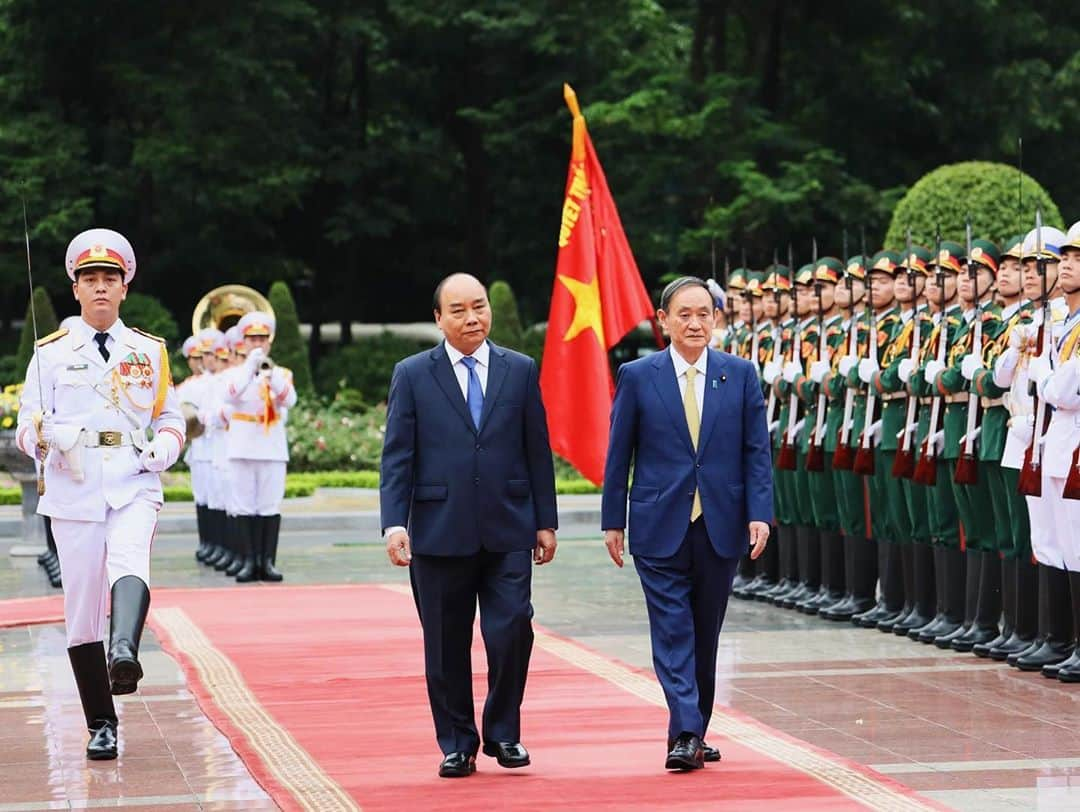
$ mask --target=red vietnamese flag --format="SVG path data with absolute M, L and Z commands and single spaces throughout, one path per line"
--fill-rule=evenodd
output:
M 573 90 L 564 84 L 564 95 L 573 117 L 573 144 L 561 220 L 557 265 L 540 378 L 552 449 L 573 464 L 588 479 L 598 485 L 602 482 L 608 435 L 613 386 L 607 352 L 640 322 L 651 317 L 653 309 L 633 257 Z

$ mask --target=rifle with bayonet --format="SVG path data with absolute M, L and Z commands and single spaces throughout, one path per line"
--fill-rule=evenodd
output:
M 788 424 L 785 428 L 784 435 L 777 459 L 777 466 L 778 470 L 793 471 L 797 469 L 795 439 L 798 414 L 798 406 L 799 400 L 793 385 L 791 394 L 789 398 L 789 407 Z M 792 348 L 792 360 L 797 364 L 801 363 L 801 340 L 797 299 L 793 291 L 792 300 L 793 325 Z M 788 259 L 793 282 L 795 274 L 791 249 L 789 244 Z
M 913 448 L 913 438 L 917 423 L 918 397 L 909 393 L 904 425 L 900 445 L 895 455 L 891 474 L 895 477 L 909 480 L 912 476 L 915 468 Z M 913 322 L 912 327 L 912 344 L 909 358 L 913 367 L 917 365 L 921 348 L 921 330 L 916 283 L 916 271 L 912 252 L 911 231 L 908 227 L 906 238 L 907 263 L 906 267 L 909 285 L 912 291 Z
M 778 271 L 778 260 L 777 253 L 774 248 L 773 263 L 773 272 L 774 280 L 773 293 L 777 314 L 773 322 L 771 334 L 771 342 L 770 361 L 774 361 L 782 347 L 781 340 L 782 335 L 780 329 L 781 315 L 780 311 L 781 293 L 779 285 L 780 275 Z M 770 383 L 767 405 L 767 426 L 771 428 L 774 422 L 777 400 L 775 390 Z
M 853 418 L 854 402 L 854 390 L 845 386 L 844 411 L 837 445 L 833 457 L 833 470 L 851 470 L 853 465 L 853 457 L 850 445 L 850 429 Z M 854 278 L 849 267 L 845 269 L 845 284 L 848 290 L 849 308 L 847 348 L 846 356 L 855 357 L 858 351 L 857 322 L 855 311 L 854 288 Z M 866 256 L 861 256 L 859 260 L 865 268 Z
M 954 482 L 963 485 L 975 485 L 978 480 L 978 469 L 975 454 L 976 429 L 979 405 L 979 399 L 973 385 L 971 386 L 967 408 L 967 423 L 962 450 L 954 471 Z M 966 250 L 969 278 L 973 287 L 975 313 L 973 317 L 972 352 L 981 358 L 983 339 L 983 315 L 978 285 L 977 263 L 972 259 L 972 231 L 970 219 L 966 222 Z
M 862 475 L 873 475 L 874 468 L 872 429 L 876 405 L 876 396 L 873 385 L 867 384 L 864 424 L 860 437 L 859 447 L 855 455 L 852 467 L 853 472 Z M 871 278 L 873 268 L 869 266 L 866 269 L 866 306 L 868 335 L 867 340 L 867 358 L 878 362 L 877 322 L 875 308 L 873 300 Z M 866 264 L 865 230 L 863 231 L 862 242 L 862 252 Z
M 825 417 L 827 406 L 827 395 L 823 383 L 819 387 L 815 425 L 805 464 L 806 471 L 819 472 L 824 471 L 824 443 Z M 823 296 L 823 281 L 818 277 L 816 265 L 817 259 L 816 237 L 813 241 L 814 275 L 814 284 L 818 308 L 818 320 L 819 338 L 818 355 L 817 360 L 822 361 L 826 360 L 828 352 L 827 348 Z
M 924 486 L 935 486 L 937 481 L 937 464 L 936 437 L 941 410 L 942 398 L 932 381 L 928 381 L 933 388 L 932 396 L 933 400 L 928 430 L 913 476 L 913 481 Z M 935 262 L 937 282 L 940 293 L 940 301 L 937 330 L 937 360 L 943 365 L 946 359 L 948 339 L 948 328 L 946 316 L 945 274 L 941 261 L 941 238 L 939 229 L 936 238 Z
M 1042 449 L 1042 439 L 1046 429 L 1049 417 L 1044 400 L 1039 397 L 1037 387 L 1034 382 L 1029 382 L 1029 388 L 1032 395 L 1035 419 L 1031 441 L 1025 452 L 1024 461 L 1018 481 L 1018 492 L 1026 496 L 1041 497 L 1042 491 L 1041 463 Z M 1036 356 L 1048 354 L 1049 347 L 1052 342 L 1047 340 L 1048 304 L 1049 298 L 1046 263 L 1043 253 L 1041 207 L 1036 210 L 1036 267 L 1041 281 L 1040 304 L 1040 320 L 1036 341 Z

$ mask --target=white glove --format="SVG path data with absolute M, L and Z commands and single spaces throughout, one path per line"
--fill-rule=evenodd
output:
M 841 375 L 846 378 L 855 365 L 857 360 L 854 356 L 848 355 L 843 358 L 839 361 L 838 370 Z
M 780 420 L 775 420 L 769 424 L 768 428 L 768 432 L 771 436 L 779 426 Z
M 253 375 L 258 371 L 260 364 L 266 359 L 266 352 L 260 347 L 256 347 L 250 351 L 244 363 L 245 368 L 249 374 Z
M 927 382 L 932 385 L 936 383 L 936 380 L 939 374 L 943 372 L 946 368 L 944 363 L 936 359 L 932 359 L 927 363 L 924 376 Z
M 54 442 L 55 436 L 55 425 L 53 415 L 51 411 L 47 411 L 42 414 L 39 436 L 39 439 L 44 443 L 51 446 Z
M 1039 385 L 1051 375 L 1051 369 L 1049 360 L 1044 354 L 1031 359 L 1028 366 L 1028 371 L 1029 379 Z
M 810 370 L 810 379 L 816 383 L 821 384 L 828 373 L 830 369 L 830 365 L 828 361 L 820 360 L 812 363 Z
M 935 455 L 940 455 L 944 449 L 944 430 L 942 429 L 935 433 L 932 438 L 935 449 Z
M 270 386 L 275 394 L 279 394 L 287 385 L 287 376 L 285 371 L 280 367 L 274 366 L 270 372 Z
M 785 363 L 783 370 L 783 379 L 789 383 L 794 383 L 797 378 L 803 371 L 800 363 L 793 361 Z
M 1016 350 L 1022 350 L 1027 345 L 1029 338 L 1028 325 L 1016 325 L 1011 332 L 1009 338 L 1009 347 Z
M 771 361 L 765 364 L 762 371 L 763 380 L 771 386 L 781 374 L 782 370 L 781 364 L 779 362 Z
M 871 358 L 863 359 L 859 362 L 858 371 L 859 378 L 865 383 L 869 384 L 873 378 L 874 375 L 880 368 L 876 359 Z
M 166 444 L 171 443 L 171 439 L 159 436 L 150 442 L 141 453 L 139 457 L 142 467 L 147 471 L 154 473 L 159 473 L 165 470 L 169 465 L 168 456 L 170 450 Z
M 906 384 L 909 382 L 914 370 L 914 362 L 909 358 L 902 358 L 898 367 L 898 374 L 901 381 Z
M 1027 415 L 1018 415 L 1010 419 L 1008 423 L 1008 431 L 1022 446 L 1026 447 L 1030 445 L 1034 430 L 1034 416 L 1029 414 Z
M 876 441 L 880 437 L 882 422 L 880 419 L 872 423 L 869 429 L 869 437 L 871 442 Z
M 970 381 L 973 380 L 976 371 L 982 367 L 982 360 L 980 356 L 973 353 L 965 356 L 962 361 L 961 368 L 961 372 L 964 378 Z

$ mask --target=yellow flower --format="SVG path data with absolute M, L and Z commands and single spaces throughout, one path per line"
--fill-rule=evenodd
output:
M 14 419 L 10 416 L 5 416 L 0 423 L 0 428 L 6 429 L 11 427 L 14 423 Z

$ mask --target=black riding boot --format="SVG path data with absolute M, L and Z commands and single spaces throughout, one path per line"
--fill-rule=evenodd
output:
M 957 599 L 957 606 L 961 607 L 962 617 L 961 625 L 950 633 L 938 636 L 934 641 L 934 645 L 944 649 L 951 648 L 953 641 L 958 639 L 969 631 L 974 622 L 978 606 L 979 582 L 981 571 L 982 553 L 977 550 L 969 549 L 962 552 L 958 551 L 964 562 L 964 574 L 956 593 Z
M 794 526 L 781 524 L 777 526 L 778 542 L 778 560 L 780 578 L 775 587 L 759 597 L 771 603 L 779 605 L 779 602 L 798 587 L 796 553 L 796 532 Z
M 745 553 L 739 560 L 735 577 L 732 584 L 732 595 L 741 599 L 749 599 L 751 596 L 747 594 L 746 590 L 754 576 L 754 562 L 750 557 L 749 553 Z
M 910 613 L 912 606 L 907 603 L 908 595 L 904 586 L 903 553 L 901 544 L 891 541 L 885 544 L 885 568 L 881 577 L 881 586 L 886 608 L 891 612 L 889 616 L 881 619 L 877 624 L 878 630 L 887 633 L 892 633 L 896 624 L 905 618 Z
M 276 567 L 276 559 L 280 530 L 281 517 L 279 513 L 274 515 L 258 517 L 262 527 L 261 537 L 263 541 L 262 556 L 263 567 L 261 576 L 263 581 L 274 582 L 279 582 L 283 580 L 283 574 Z
M 963 627 L 965 602 L 966 574 L 966 559 L 963 551 L 957 548 L 944 548 L 942 554 L 943 574 L 941 583 L 942 595 L 939 601 L 943 613 L 941 622 L 933 624 L 921 632 L 919 639 L 923 642 L 936 644 L 938 640 L 960 632 Z
M 218 572 L 226 572 L 232 564 L 236 554 L 235 541 L 232 537 L 227 515 L 224 510 L 214 509 L 207 512 L 216 535 L 220 551 L 214 558 L 208 561 Z
M 1069 578 L 1073 615 L 1074 633 L 1076 637 L 1076 647 L 1071 657 L 1059 665 L 1056 672 L 1056 677 L 1063 682 L 1071 683 L 1080 682 L 1080 573 L 1074 572 L 1069 572 Z
M 1000 581 L 1003 624 L 999 635 L 992 640 L 974 645 L 971 649 L 975 655 L 984 658 L 989 657 L 992 650 L 1006 643 L 1014 634 L 1016 619 L 1016 560 L 1011 558 L 1002 558 L 1000 561 L 1001 577 Z
M 1068 575 L 1065 570 L 1039 564 L 1040 585 L 1039 608 L 1039 635 L 1035 643 L 1026 651 L 1009 657 L 1006 661 L 1024 671 L 1040 671 L 1043 666 L 1057 664 L 1067 659 L 1073 649 L 1072 614 Z
M 816 604 L 820 597 L 820 592 L 822 585 L 822 532 L 816 527 L 807 527 L 807 549 L 806 591 L 803 597 L 794 607 L 799 612 L 810 614 L 816 614 L 818 608 Z
M 232 518 L 232 522 L 236 544 L 241 553 L 237 558 L 241 563 L 240 568 L 234 573 L 236 581 L 242 583 L 258 581 L 262 565 L 261 556 L 261 540 L 258 536 L 259 532 L 258 517 L 249 515 L 241 515 Z
M 928 543 L 914 542 L 910 546 L 912 580 L 913 608 L 902 624 L 897 624 L 893 631 L 898 635 L 909 636 L 913 630 L 921 629 L 934 620 L 936 608 L 936 577 L 933 548 Z
M 138 576 L 128 575 L 117 580 L 111 591 L 110 643 L 108 662 L 113 695 L 132 694 L 143 675 L 143 671 L 137 657 L 142 633 L 150 603 L 150 593 L 146 584 Z
M 213 549 L 208 537 L 206 525 L 206 506 L 202 505 L 196 504 L 195 508 L 196 512 L 196 518 L 197 532 L 199 543 L 195 556 L 196 560 L 204 564 Z
M 1000 636 L 999 624 L 1001 619 L 1002 609 L 1001 576 L 1001 560 L 999 554 L 995 552 L 979 552 L 980 570 L 977 586 L 975 613 L 968 631 L 953 641 L 952 646 L 954 650 L 964 652 L 971 651 L 976 644 L 992 642 Z M 974 562 L 969 562 L 969 566 L 973 566 Z
M 227 534 L 231 537 L 234 555 L 231 563 L 224 571 L 226 576 L 235 577 L 244 569 L 246 561 L 250 557 L 251 552 L 247 545 L 249 536 L 244 533 L 242 526 L 241 517 L 229 515 L 226 519 Z
M 1037 565 L 1031 562 L 1030 557 L 1014 559 L 1015 571 L 1016 608 L 1013 634 L 1003 643 L 990 650 L 990 657 L 995 660 L 1004 661 L 1011 655 L 1018 655 L 1030 648 L 1038 635 L 1039 577 Z
M 777 529 L 775 525 L 770 525 L 770 534 L 764 551 L 754 562 L 754 576 L 746 590 L 748 597 L 757 600 L 761 595 L 774 587 L 777 581 L 776 570 L 776 555 Z
M 106 664 L 104 644 L 99 642 L 78 645 L 68 649 L 69 658 L 77 686 L 90 738 L 86 751 L 87 758 L 93 760 L 110 760 L 117 758 L 117 729 L 118 721 L 114 703 L 110 690 L 109 670 Z

